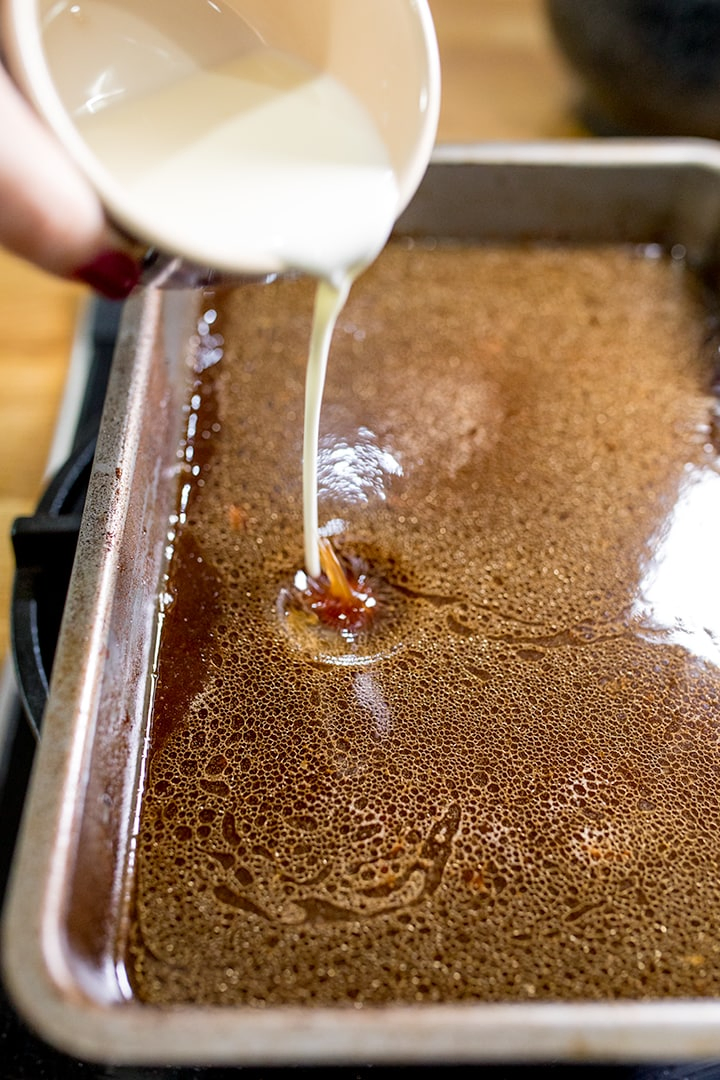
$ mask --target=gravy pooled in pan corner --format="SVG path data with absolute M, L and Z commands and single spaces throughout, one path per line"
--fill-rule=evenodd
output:
M 339 323 L 330 359 L 321 438 L 321 520 L 346 571 L 371 581 L 378 608 L 360 632 L 325 626 L 294 602 L 302 584 L 301 481 L 302 393 L 314 284 L 298 279 L 207 295 L 197 346 L 163 614 L 125 957 L 132 992 L 147 1003 L 366 1004 L 393 1002 L 718 996 L 720 989 L 720 606 L 717 569 L 720 487 L 716 351 L 711 321 L 692 276 L 680 262 L 630 248 L 487 248 L 393 243 L 357 284 Z

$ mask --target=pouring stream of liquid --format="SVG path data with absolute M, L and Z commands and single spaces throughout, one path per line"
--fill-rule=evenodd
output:
M 320 414 L 329 352 L 336 321 L 346 301 L 354 275 L 347 273 L 342 277 L 339 285 L 333 285 L 330 281 L 320 280 L 317 287 L 306 377 L 303 462 L 304 555 L 306 572 L 310 578 L 317 580 L 321 573 L 318 504 L 318 453 Z
M 320 411 L 329 350 L 335 324 L 355 277 L 379 254 L 393 226 L 399 199 L 398 185 L 383 140 L 366 108 L 332 76 L 311 69 L 283 53 L 264 48 L 217 69 L 199 70 L 139 99 L 98 101 L 75 118 L 79 129 L 116 184 L 121 183 L 126 203 L 166 251 L 176 245 L 202 263 L 204 254 L 212 248 L 216 268 L 232 268 L 240 250 L 246 265 L 312 273 L 318 281 L 307 373 L 303 471 L 305 564 L 308 577 L 320 579 L 317 461 Z M 186 213 L 186 207 L 202 207 L 202 213 Z

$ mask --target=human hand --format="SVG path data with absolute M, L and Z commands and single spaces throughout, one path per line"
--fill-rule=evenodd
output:
M 137 283 L 140 267 L 132 257 L 118 248 L 96 193 L 20 94 L 4 69 L 0 68 L 0 130 L 2 137 L 0 148 L 0 246 L 52 273 L 84 282 L 111 299 L 123 299 Z

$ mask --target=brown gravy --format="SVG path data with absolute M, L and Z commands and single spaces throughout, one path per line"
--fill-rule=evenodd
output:
M 181 499 L 168 578 L 134 877 L 127 971 L 135 995 L 148 1002 L 363 1004 L 427 1001 L 629 998 L 720 994 L 720 607 L 715 602 L 720 493 L 713 349 L 707 313 L 683 265 L 628 249 L 410 247 L 398 242 L 360 279 L 339 322 L 329 367 L 321 445 L 321 520 L 333 522 L 337 550 L 375 573 L 381 608 L 368 633 L 346 638 L 289 618 L 286 598 L 302 561 L 300 456 L 303 376 L 312 304 L 312 282 L 289 280 L 206 297 L 216 315 L 202 328 L 198 368 L 224 349 L 223 359 L 198 373 L 182 455 Z

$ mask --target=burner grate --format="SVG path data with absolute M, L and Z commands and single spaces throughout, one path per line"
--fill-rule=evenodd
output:
M 17 569 L 14 583 L 11 612 L 11 639 L 20 696 L 31 726 L 37 736 L 46 702 L 52 665 L 74 558 L 119 321 L 123 305 L 99 300 L 94 303 L 89 338 L 85 345 L 89 352 L 87 376 L 77 417 L 69 457 L 49 484 L 33 516 L 18 518 L 13 525 L 12 536 Z

